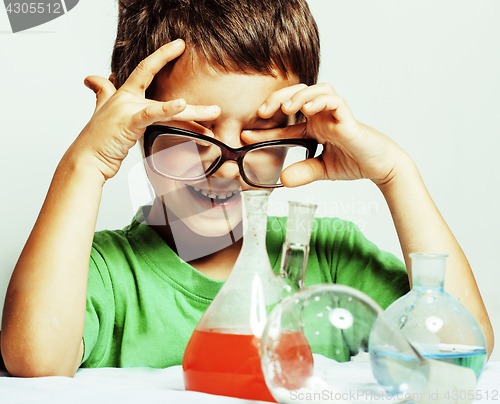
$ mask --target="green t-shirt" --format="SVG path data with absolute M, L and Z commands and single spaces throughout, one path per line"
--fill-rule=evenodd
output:
M 123 367 L 144 366 L 160 368 L 181 364 L 184 351 L 194 328 L 225 282 L 209 278 L 182 260 L 178 256 L 151 227 L 144 223 L 142 209 L 137 218 L 123 230 L 96 232 L 90 259 L 87 299 L 87 308 L 84 333 L 84 356 L 81 367 Z M 321 283 L 336 283 L 348 285 L 364 292 L 385 308 L 396 299 L 409 291 L 408 276 L 404 265 L 393 255 L 379 250 L 374 244 L 368 241 L 353 223 L 334 218 L 318 218 L 315 224 L 311 238 L 309 259 L 305 282 L 305 286 Z M 286 229 L 286 218 L 270 217 L 268 221 L 267 248 L 273 270 L 278 274 Z

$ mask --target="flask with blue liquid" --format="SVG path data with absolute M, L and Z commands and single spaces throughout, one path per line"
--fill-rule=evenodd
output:
M 460 301 L 444 291 L 444 284 L 447 254 L 423 253 L 414 253 L 410 255 L 412 262 L 412 287 L 411 291 L 391 304 L 385 311 L 386 318 L 396 326 L 423 357 L 432 359 L 473 369 L 478 379 L 483 370 L 487 360 L 486 340 L 480 325 L 476 319 Z

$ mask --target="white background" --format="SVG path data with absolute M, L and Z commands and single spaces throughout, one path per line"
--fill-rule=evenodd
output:
M 498 210 L 500 193 L 497 187 L 498 157 L 500 150 L 500 4 L 497 0 L 421 0 L 417 2 L 398 0 L 309 0 L 322 35 L 322 64 L 320 81 L 330 82 L 347 101 L 357 118 L 390 136 L 408 152 L 416 162 L 432 196 L 468 257 L 497 335 L 500 336 L 500 314 L 498 253 L 500 216 Z M 94 107 L 94 94 L 83 85 L 83 79 L 92 73 L 108 77 L 110 60 L 116 29 L 117 8 L 114 0 L 82 0 L 67 15 L 28 31 L 12 34 L 5 10 L 0 5 L 0 165 L 1 169 L 0 298 L 2 303 L 12 270 L 35 221 L 59 159 L 90 118 Z M 368 181 L 350 182 L 320 182 L 295 190 L 279 190 L 272 195 L 271 212 L 285 214 L 284 201 L 291 199 L 320 204 L 318 215 L 336 216 L 355 221 L 379 247 L 402 257 L 390 214 L 378 189 Z M 130 194 L 136 195 L 136 188 L 129 186 L 129 174 L 136 172 L 140 159 L 139 151 L 134 149 L 126 160 L 120 173 L 105 185 L 97 229 L 120 228 L 129 223 L 135 210 Z M 500 360 L 500 349 L 493 353 L 493 360 Z

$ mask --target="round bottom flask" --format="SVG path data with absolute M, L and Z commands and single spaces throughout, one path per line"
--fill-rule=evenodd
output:
M 477 320 L 460 301 L 444 291 L 446 254 L 415 253 L 409 255 L 412 259 L 412 277 L 413 283 L 411 291 L 390 305 L 385 312 L 386 317 L 398 328 L 418 351 L 425 357 L 469 368 L 479 377 L 487 361 L 486 339 L 483 332 Z

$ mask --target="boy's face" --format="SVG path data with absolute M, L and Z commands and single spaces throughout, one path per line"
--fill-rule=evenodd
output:
M 220 106 L 221 112 L 216 120 L 201 122 L 169 121 L 166 125 L 184 129 L 214 137 L 231 147 L 236 148 L 243 146 L 241 136 L 243 130 L 268 129 L 287 126 L 290 118 L 279 110 L 271 119 L 263 119 L 258 116 L 257 111 L 271 93 L 282 88 L 299 83 L 298 77 L 293 76 L 287 79 L 281 75 L 274 77 L 266 75 L 247 75 L 239 73 L 231 73 L 192 59 L 184 53 L 168 74 L 157 74 L 154 99 L 160 101 L 168 101 L 180 98 L 185 99 L 188 105 Z M 172 225 L 171 212 L 195 233 L 207 237 L 216 237 L 225 235 L 241 222 L 241 197 L 239 191 L 253 188 L 242 180 L 237 163 L 232 160 L 223 164 L 215 174 L 204 180 L 195 183 L 170 180 L 152 172 L 146 163 L 146 171 L 157 196 L 161 196 L 169 214 L 169 221 Z M 214 199 L 204 195 L 204 193 L 218 196 Z

